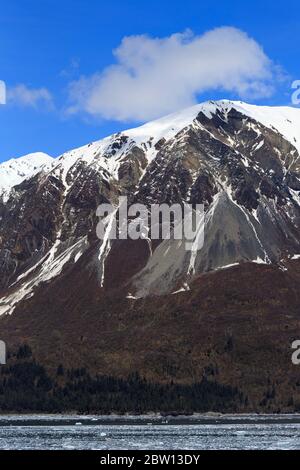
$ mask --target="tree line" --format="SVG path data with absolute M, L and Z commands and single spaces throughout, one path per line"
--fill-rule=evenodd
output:
M 86 369 L 65 369 L 61 363 L 58 367 L 56 373 L 51 377 L 43 365 L 37 363 L 27 345 L 23 345 L 14 356 L 13 360 L 8 359 L 8 364 L 0 368 L 0 412 L 42 412 L 55 413 L 70 412 L 106 414 L 113 413 L 129 413 L 140 414 L 148 412 L 181 413 L 205 412 L 209 411 L 224 412 L 234 412 L 240 409 L 246 403 L 243 395 L 237 388 L 221 384 L 215 380 L 202 377 L 200 381 L 189 385 L 179 384 L 172 382 L 165 384 L 150 382 L 135 372 L 125 379 L 104 375 L 92 377 Z

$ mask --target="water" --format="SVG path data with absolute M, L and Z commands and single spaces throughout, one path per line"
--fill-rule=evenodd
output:
M 179 449 L 183 450 L 218 449 L 300 449 L 300 417 L 296 415 L 287 416 L 246 416 L 216 417 L 202 416 L 187 418 L 136 417 L 120 418 L 116 417 L 40 416 L 0 416 L 0 449 L 52 449 L 81 450 L 85 449 L 106 450 L 129 450 L 133 449 L 152 450 L 166 450 Z

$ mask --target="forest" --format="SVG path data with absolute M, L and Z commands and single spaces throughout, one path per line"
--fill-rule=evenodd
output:
M 54 374 L 49 374 L 44 367 L 35 360 L 29 346 L 25 344 L 12 356 L 8 355 L 7 365 L 0 367 L 0 412 L 4 413 L 11 412 L 39 412 L 56 413 L 69 412 L 106 414 L 115 413 L 123 414 L 128 413 L 140 414 L 150 412 L 189 414 L 196 412 L 219 411 L 232 413 L 246 404 L 247 398 L 234 387 L 223 385 L 214 380 L 203 376 L 199 382 L 189 385 L 180 384 L 172 382 L 165 384 L 149 382 L 137 372 L 132 374 L 125 379 L 103 375 L 99 376 L 91 376 L 86 369 L 65 369 L 63 364 L 59 364 Z

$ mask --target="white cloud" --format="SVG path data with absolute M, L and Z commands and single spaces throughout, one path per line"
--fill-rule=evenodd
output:
M 7 102 L 27 107 L 33 107 L 35 108 L 42 107 L 53 108 L 53 101 L 52 96 L 49 91 L 45 88 L 28 88 L 25 84 L 20 84 L 14 87 L 8 88 L 7 93 Z
M 243 99 L 270 96 L 273 91 L 272 83 L 275 68 L 258 43 L 240 30 L 230 27 L 222 27 L 210 31 L 200 36 L 196 36 L 190 31 L 175 34 L 165 38 L 152 38 L 146 35 L 125 37 L 114 53 L 116 63 L 89 77 L 83 77 L 69 85 L 70 105 L 68 109 L 69 113 L 83 112 L 106 119 L 115 119 L 120 121 L 149 120 L 181 108 L 195 104 L 197 100 L 197 95 L 210 90 L 221 90 L 235 93 Z

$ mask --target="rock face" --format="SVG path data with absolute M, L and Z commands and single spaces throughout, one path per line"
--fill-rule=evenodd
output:
M 300 220 L 300 111 L 292 108 L 270 108 L 253 106 L 238 102 L 221 101 L 204 103 L 137 128 L 120 133 L 64 154 L 53 160 L 43 154 L 29 156 L 1 164 L 0 219 L 0 313 L 12 313 L 16 306 L 35 294 L 35 288 L 63 274 L 68 265 L 76 263 L 83 257 L 85 266 L 93 266 L 99 289 L 124 288 L 134 297 L 165 294 L 182 289 L 188 289 L 195 276 L 239 263 L 248 262 L 274 264 L 284 269 L 285 260 L 300 252 L 299 224 Z M 128 197 L 129 202 L 143 203 L 149 206 L 154 203 L 205 204 L 205 244 L 196 254 L 186 250 L 183 242 L 150 240 L 103 242 L 96 238 L 96 208 L 100 203 L 109 202 L 116 205 L 120 195 Z

